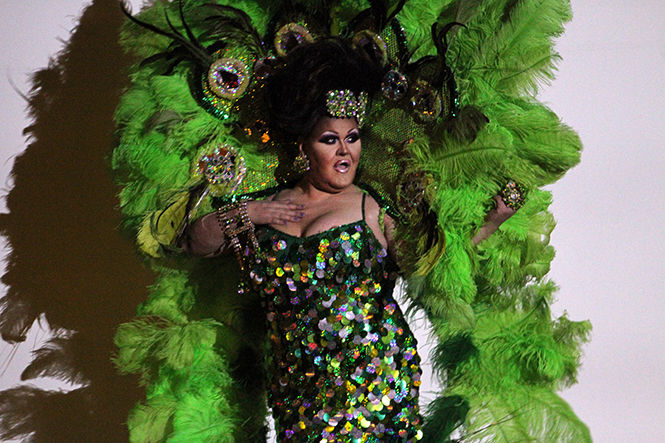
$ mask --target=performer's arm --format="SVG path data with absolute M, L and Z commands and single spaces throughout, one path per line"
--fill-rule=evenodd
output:
M 486 239 L 496 231 L 502 223 L 509 219 L 516 211 L 506 205 L 501 196 L 498 195 L 493 198 L 496 202 L 496 206 L 488 212 L 483 225 L 474 236 L 472 240 L 475 245 Z M 399 264 L 400 258 L 397 253 L 399 249 L 396 244 L 394 236 L 395 226 L 395 220 L 386 213 L 384 216 L 384 224 L 385 228 L 384 232 L 388 245 L 388 250 L 394 260 Z
M 494 197 L 496 205 L 493 209 L 489 211 L 485 219 L 485 223 L 478 231 L 473 238 L 474 245 L 476 245 L 487 238 L 497 230 L 501 224 L 510 218 L 516 211 L 506 205 L 501 196 L 498 195 Z
M 187 253 L 200 256 L 211 257 L 219 255 L 226 251 L 229 244 L 220 226 L 216 212 L 212 212 L 197 219 L 186 228 L 180 240 L 180 247 Z
M 229 219 L 232 229 L 240 220 L 240 209 L 234 208 L 226 212 L 223 217 L 216 211 L 200 217 L 186 228 L 180 240 L 179 245 L 184 251 L 190 254 L 207 257 L 219 256 L 229 250 L 230 242 L 224 234 L 224 230 L 219 221 L 224 218 Z M 270 198 L 265 200 L 247 201 L 247 214 L 251 223 L 255 225 L 272 224 L 278 225 L 285 224 L 289 221 L 298 221 L 302 216 L 303 206 L 286 200 L 282 201 L 274 201 Z

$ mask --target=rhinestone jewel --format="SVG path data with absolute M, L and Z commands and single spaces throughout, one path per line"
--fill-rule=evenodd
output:
M 515 210 L 520 209 L 524 205 L 526 192 L 525 188 L 521 185 L 512 180 L 509 180 L 504 187 L 501 192 L 502 199 L 506 205 Z
M 381 90 L 385 98 L 394 101 L 399 101 L 405 96 L 408 90 L 408 79 L 402 74 L 395 70 L 389 70 L 384 76 L 381 85 Z
M 425 186 L 423 174 L 420 172 L 415 172 L 404 175 L 397 185 L 397 201 L 400 208 L 403 212 L 408 214 L 421 204 L 425 193 Z
M 236 149 L 229 145 L 225 145 L 217 144 L 212 152 L 204 153 L 200 158 L 197 165 L 197 172 L 201 175 L 212 185 L 225 185 L 230 188 L 229 191 L 233 192 L 242 181 L 245 175 L 246 169 L 244 158 L 237 153 Z
M 350 118 L 354 117 L 358 120 L 358 125 L 362 127 L 366 111 L 368 100 L 368 95 L 366 91 L 361 92 L 357 98 L 353 91 L 347 89 L 343 90 L 334 90 L 328 91 L 326 98 L 326 103 L 328 114 L 333 117 L 338 118 Z
M 414 88 L 414 92 L 411 98 L 411 104 L 414 114 L 424 122 L 430 122 L 436 119 L 442 113 L 442 101 L 440 93 L 429 85 L 429 84 L 421 80 Z

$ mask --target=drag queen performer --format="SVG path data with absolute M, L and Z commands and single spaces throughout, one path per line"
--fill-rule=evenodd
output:
M 345 439 L 368 441 L 416 441 L 422 437 L 418 403 L 420 372 L 415 340 L 392 295 L 397 268 L 395 263 L 394 220 L 382 211 L 374 199 L 354 184 L 362 150 L 360 122 L 364 120 L 366 109 L 362 97 L 379 88 L 379 78 L 370 74 L 377 69 L 361 54 L 335 39 L 300 46 L 290 53 L 284 65 L 268 82 L 272 125 L 295 138 L 306 172 L 293 187 L 286 188 L 262 200 L 250 200 L 233 209 L 223 207 L 198 219 L 185 232 L 182 244 L 189 253 L 210 256 L 232 250 L 224 232 L 234 232 L 246 217 L 259 249 L 249 251 L 253 258 L 250 270 L 251 288 L 265 298 L 271 351 L 268 368 L 269 404 L 275 416 L 279 441 L 337 441 Z M 513 211 L 498 197 L 498 208 L 492 211 L 475 242 L 492 233 Z M 350 101 L 353 111 L 337 109 L 337 100 Z
M 124 372 L 140 372 L 147 396 L 129 416 L 132 441 L 264 441 L 266 416 L 270 407 L 280 441 L 353 442 L 450 441 L 452 434 L 465 441 L 589 441 L 589 433 L 554 390 L 574 380 L 588 326 L 549 314 L 554 285 L 545 278 L 553 252 L 548 243 L 553 221 L 547 210 L 551 195 L 539 187 L 554 181 L 579 160 L 579 138 L 533 97 L 539 79 L 550 76 L 556 56 L 551 43 L 570 13 L 566 0 L 408 1 L 253 1 L 187 1 L 157 3 L 131 19 L 122 38 L 126 47 L 143 58 L 117 111 L 120 142 L 112 159 L 122 185 L 121 208 L 158 277 L 135 320 L 118 328 L 116 364 Z M 437 344 L 432 360 L 444 390 L 426 409 L 419 408 L 420 362 L 414 337 L 392 295 L 398 274 L 404 278 L 408 305 L 428 315 Z

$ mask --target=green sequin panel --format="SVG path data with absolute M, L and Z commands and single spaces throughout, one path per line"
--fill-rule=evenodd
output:
M 271 350 L 267 368 L 270 404 L 275 420 L 279 441 L 362 442 L 418 441 L 422 435 L 418 403 L 418 390 L 421 374 L 415 340 L 392 294 L 396 274 L 387 254 L 363 220 L 303 238 L 293 237 L 271 228 L 260 228 L 257 234 L 263 258 L 250 273 L 251 287 L 262 295 L 265 303 Z

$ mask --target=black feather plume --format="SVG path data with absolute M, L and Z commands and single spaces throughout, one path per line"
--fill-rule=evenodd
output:
M 202 66 L 209 66 L 212 61 L 211 55 L 208 52 L 199 42 L 192 32 L 184 17 L 182 9 L 182 1 L 180 0 L 179 4 L 180 16 L 181 21 L 186 33 L 187 37 L 183 36 L 173 24 L 167 12 L 165 12 L 165 19 L 168 25 L 173 32 L 166 31 L 150 23 L 141 20 L 133 16 L 122 2 L 120 4 L 121 9 L 125 16 L 134 23 L 155 33 L 169 38 L 173 41 L 168 50 L 154 55 L 145 60 L 142 64 L 151 63 L 160 59 L 166 59 L 170 64 L 166 71 L 170 73 L 175 66 L 181 62 L 189 59 Z
M 204 4 L 205 7 L 213 9 L 215 13 L 206 17 L 203 21 L 205 30 L 200 38 L 208 40 L 220 40 L 226 42 L 232 42 L 247 46 L 254 49 L 258 54 L 265 55 L 267 51 L 265 44 L 259 33 L 254 26 L 249 16 L 243 11 L 232 6 L 212 4 Z

